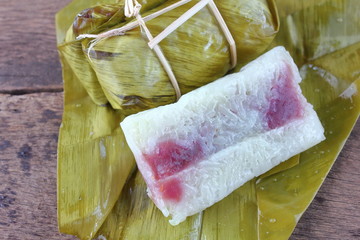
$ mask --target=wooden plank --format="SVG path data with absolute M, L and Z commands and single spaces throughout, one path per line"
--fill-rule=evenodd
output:
M 30 240 L 45 239 L 64 240 L 76 238 L 58 234 L 56 212 L 56 155 L 58 131 L 61 122 L 62 106 L 62 93 L 43 93 L 18 96 L 0 95 L 0 201 L 0 239 L 15 240 L 23 239 Z
M 72 0 L 55 1 L 39 0 L 30 1 L 26 0 L 18 0 L 16 1 L 1 1 L 0 14 L 0 41 L 1 45 L 0 58 L 0 93 L 22 93 L 31 92 L 35 89 L 55 91 L 61 91 L 62 87 L 61 68 L 56 48 L 55 27 L 55 13 Z
M 18 96 L 6 95 L 0 95 L 0 217 L 0 238 L 10 240 L 25 239 L 38 240 L 42 239 L 65 240 L 76 238 L 59 234 L 57 229 L 56 210 L 56 156 L 58 129 L 61 121 L 62 107 L 62 93 L 39 93 Z M 358 239 L 360 235 L 360 193 L 359 189 L 360 175 L 359 157 L 360 153 L 360 123 L 358 122 L 348 141 L 316 198 L 302 218 L 291 239 L 302 239 L 306 240 L 315 239 Z

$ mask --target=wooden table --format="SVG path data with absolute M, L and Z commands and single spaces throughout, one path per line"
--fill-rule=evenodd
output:
M 75 237 L 58 234 L 56 214 L 56 155 L 58 132 L 61 121 L 63 96 L 62 89 L 61 67 L 58 58 L 55 40 L 54 17 L 55 13 L 70 1 L 20 0 L 16 1 L 2 1 L 0 8 L 0 190 L 0 239 L 16 240 L 59 239 L 76 239 Z M 360 233 L 360 140 L 360 123 L 356 124 L 355 128 L 325 182 L 311 205 L 300 221 L 291 239 L 360 239 Z

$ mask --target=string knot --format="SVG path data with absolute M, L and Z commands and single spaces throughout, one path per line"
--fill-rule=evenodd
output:
M 159 35 L 154 38 L 147 27 L 145 22 L 192 1 L 193 0 L 180 0 L 171 5 L 164 8 L 143 18 L 140 14 L 141 6 L 136 0 L 125 0 L 124 9 L 124 15 L 129 18 L 135 17 L 137 21 L 128 23 L 128 24 L 119 28 L 110 30 L 106 32 L 97 35 L 91 34 L 86 34 L 78 36 L 77 39 L 90 38 L 94 38 L 94 40 L 90 41 L 90 45 L 88 51 L 88 56 L 91 62 L 90 54 L 90 50 L 99 42 L 109 37 L 123 35 L 128 31 L 138 26 L 139 26 L 149 40 L 148 44 L 150 48 L 154 50 L 155 54 L 157 55 L 173 86 L 176 94 L 176 98 L 179 99 L 181 95 L 180 87 L 170 65 L 160 48 L 158 44 L 165 38 L 198 12 L 207 5 L 208 5 L 218 22 L 230 46 L 231 62 L 231 67 L 234 68 L 237 63 L 237 54 L 235 42 L 225 22 L 215 4 L 213 0 L 201 0 L 192 7 L 162 31 Z
M 140 5 L 136 0 L 125 0 L 124 12 L 125 16 L 129 18 L 133 17 L 137 17 L 139 15 L 141 7 L 141 3 Z

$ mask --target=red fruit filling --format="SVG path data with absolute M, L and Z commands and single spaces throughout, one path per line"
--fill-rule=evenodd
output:
M 286 67 L 279 75 L 279 78 L 271 89 L 270 98 L 270 104 L 265 117 L 269 128 L 274 129 L 283 126 L 291 120 L 301 117 L 303 112 L 303 108 L 293 81 L 293 75 L 289 66 L 287 64 Z
M 164 199 L 171 200 L 175 202 L 179 202 L 181 199 L 183 191 L 182 188 L 181 183 L 178 179 L 174 178 L 171 179 L 161 184 L 160 189 L 161 192 Z
M 161 179 L 165 177 L 170 176 L 188 167 L 192 163 L 198 160 L 202 155 L 202 149 L 198 141 L 192 141 L 188 143 L 183 145 L 179 144 L 174 141 L 170 140 L 171 141 L 165 141 L 158 144 L 155 150 L 152 154 L 148 154 L 144 155 L 145 159 L 151 167 L 153 172 L 156 179 Z

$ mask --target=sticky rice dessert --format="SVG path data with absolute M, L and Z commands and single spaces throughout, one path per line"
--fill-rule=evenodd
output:
M 238 73 L 229 75 L 185 95 L 176 103 L 146 111 L 127 117 L 121 124 L 127 141 L 136 159 L 138 167 L 147 183 L 149 196 L 165 216 L 172 216 L 170 223 L 175 225 L 185 220 L 189 216 L 199 212 L 219 201 L 246 182 L 293 156 L 315 145 L 324 139 L 323 128 L 311 104 L 307 103 L 298 84 L 301 80 L 298 70 L 288 52 L 282 47 L 276 47 L 247 65 Z

